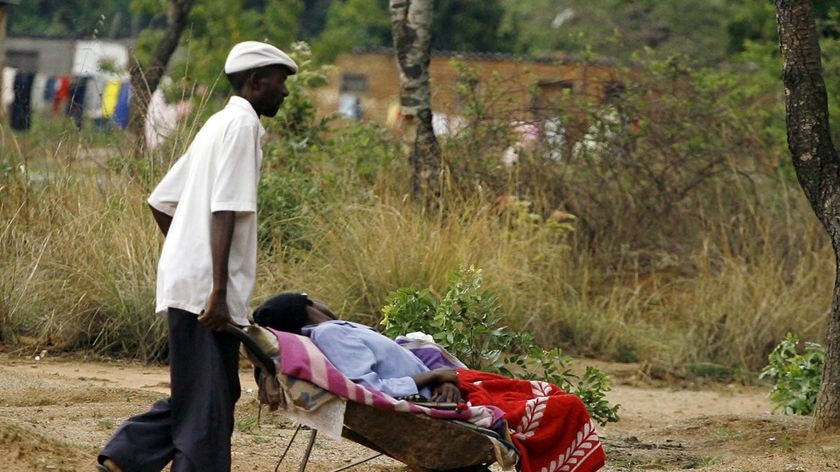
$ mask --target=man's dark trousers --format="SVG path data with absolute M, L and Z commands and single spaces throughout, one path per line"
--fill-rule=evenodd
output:
M 230 440 L 234 423 L 234 406 L 240 395 L 240 387 L 238 375 L 239 340 L 223 332 L 213 332 L 198 322 L 197 315 L 182 310 L 169 308 L 168 313 L 171 396 L 155 403 L 148 412 L 131 418 L 121 425 L 99 456 L 100 462 L 109 457 L 126 472 L 159 472 L 172 460 L 172 472 L 230 472 L 231 456 Z

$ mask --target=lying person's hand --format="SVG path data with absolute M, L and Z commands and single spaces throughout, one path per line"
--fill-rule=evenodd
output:
M 457 403 L 461 401 L 461 394 L 456 384 L 451 382 L 445 382 L 438 385 L 433 389 L 432 398 L 433 401 L 438 402 Z
M 413 376 L 418 389 L 429 386 L 433 391 L 431 401 L 440 402 L 456 402 L 460 401 L 461 397 L 458 387 L 458 377 L 455 369 L 447 368 L 440 368 Z
M 450 368 L 439 368 L 431 371 L 435 383 L 445 383 L 447 382 L 455 384 L 457 387 L 458 381 L 457 370 Z

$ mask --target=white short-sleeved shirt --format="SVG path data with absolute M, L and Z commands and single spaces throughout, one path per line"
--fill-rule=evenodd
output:
M 184 155 L 174 164 L 149 197 L 148 202 L 156 209 L 173 217 L 159 260 L 156 291 L 156 312 L 164 312 L 169 308 L 177 308 L 198 314 L 205 309 L 212 287 L 213 274 L 210 229 L 212 211 L 235 211 L 236 218 L 228 265 L 227 303 L 233 322 L 248 325 L 249 304 L 256 276 L 257 230 L 257 189 L 262 156 L 261 141 L 265 131 L 249 101 L 233 95 L 225 108 L 210 117 L 200 130 Z

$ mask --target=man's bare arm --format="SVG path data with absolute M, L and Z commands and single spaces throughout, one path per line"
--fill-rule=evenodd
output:
M 153 206 L 149 205 L 156 223 L 163 234 L 166 238 L 170 226 L 172 221 L 172 216 L 166 214 L 157 209 Z
M 211 218 L 210 232 L 213 273 L 213 287 L 205 310 L 199 317 L 199 321 L 212 330 L 222 330 L 231 320 L 226 298 L 228 279 L 228 264 L 235 223 L 235 213 L 231 211 L 213 212 Z

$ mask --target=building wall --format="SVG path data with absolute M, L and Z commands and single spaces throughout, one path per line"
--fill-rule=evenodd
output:
M 90 74 L 96 72 L 99 59 L 106 56 L 111 57 L 118 66 L 127 68 L 129 49 L 131 42 L 127 40 L 87 41 L 83 40 L 16 37 L 11 37 L 6 40 L 5 62 L 7 66 L 14 67 L 29 72 L 35 72 L 47 75 L 67 75 Z
M 471 84 L 478 88 L 494 86 L 493 94 L 504 97 L 506 111 L 518 114 L 510 119 L 531 119 L 539 117 L 539 108 L 549 109 L 557 94 L 570 93 L 591 100 L 601 100 L 612 85 L 621 82 L 616 68 L 607 64 L 587 64 L 579 62 L 520 60 L 504 57 L 469 55 L 458 57 L 446 55 L 433 55 L 430 65 L 430 81 L 433 111 L 451 116 L 464 113 L 464 105 L 457 95 L 458 70 L 453 64 L 453 60 L 461 61 L 474 71 L 476 81 Z M 399 77 L 395 57 L 386 51 L 358 54 L 345 54 L 338 57 L 327 86 L 318 91 L 316 100 L 321 111 L 327 113 L 338 111 L 341 94 L 358 96 L 363 118 L 387 125 L 389 110 L 399 101 Z M 533 90 L 539 90 L 535 97 Z
M 74 40 L 64 39 L 53 39 L 10 37 L 6 39 L 6 66 L 15 67 L 28 72 L 36 72 L 51 75 L 69 75 L 72 70 L 74 47 Z
M 108 60 L 115 67 L 119 70 L 127 71 L 129 67 L 129 50 L 127 46 L 121 42 L 110 41 L 105 41 L 79 40 L 74 43 L 74 55 L 72 69 L 72 75 L 92 75 L 100 72 L 100 60 Z

